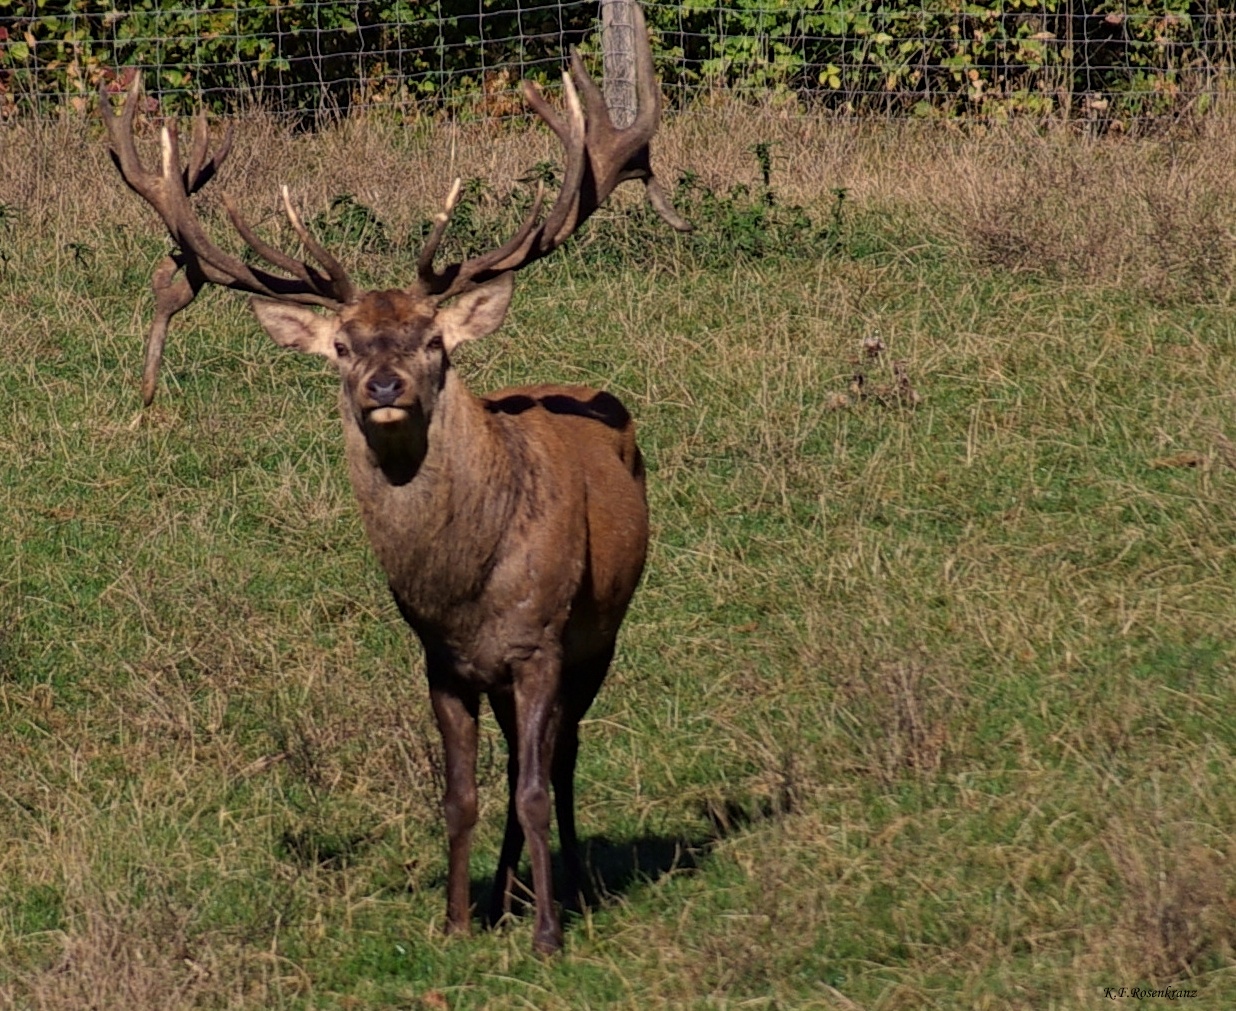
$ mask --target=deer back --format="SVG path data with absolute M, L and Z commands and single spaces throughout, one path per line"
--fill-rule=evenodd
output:
M 611 644 L 644 567 L 649 532 L 643 460 L 635 440 L 634 423 L 629 413 L 614 395 L 580 386 L 543 385 L 499 391 L 484 397 L 485 408 L 500 424 L 518 425 L 522 419 L 528 433 L 543 445 L 555 445 L 561 466 L 572 468 L 582 480 L 582 513 L 586 522 L 581 554 L 585 566 L 573 601 L 567 629 L 567 654 L 588 655 L 599 650 L 602 644 Z

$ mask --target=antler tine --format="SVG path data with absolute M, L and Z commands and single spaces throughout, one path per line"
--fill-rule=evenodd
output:
M 538 186 L 537 199 L 519 231 L 501 247 L 471 260 L 464 265 L 468 277 L 487 276 L 515 269 L 549 252 L 563 240 L 553 238 L 559 234 L 569 235 L 576 225 L 580 204 L 580 192 L 586 165 L 585 126 L 583 109 L 569 76 L 564 75 L 563 81 L 567 110 L 565 123 L 551 110 L 549 124 L 562 140 L 566 151 L 566 164 L 563 181 L 559 193 L 544 222 L 536 228 L 543 197 L 543 183 Z M 529 84 L 524 93 L 534 97 L 533 105 L 540 115 L 542 109 L 550 110 L 549 105 L 535 85 Z
M 607 179 L 598 182 L 598 194 L 604 194 L 623 181 L 639 179 L 645 183 L 647 199 L 659 216 L 678 232 L 691 232 L 694 226 L 675 211 L 669 198 L 651 169 L 650 142 L 660 118 L 662 99 L 656 76 L 651 46 L 645 44 L 635 46 L 635 75 L 637 106 L 636 117 L 628 127 L 620 131 L 614 129 L 601 91 L 588 75 L 577 52 L 572 50 L 572 73 L 585 98 L 589 124 L 589 149 L 593 148 L 593 134 L 602 123 L 614 139 L 609 143 L 617 149 L 611 160 L 612 182 Z M 647 30 L 641 7 L 636 3 L 634 29 L 640 39 L 647 40 Z M 594 157 L 594 169 L 599 160 Z
M 161 365 L 168 327 L 175 314 L 192 302 L 204 279 L 194 284 L 186 273 L 179 273 L 185 264 L 182 256 L 170 255 L 161 260 L 152 274 L 151 286 L 155 296 L 156 309 L 147 337 L 144 354 L 143 375 L 141 388 L 143 405 L 148 406 L 152 403 L 157 389 L 158 373 Z
M 439 278 L 433 267 L 433 262 L 442 239 L 458 201 L 462 187 L 462 178 L 456 177 L 444 202 L 443 210 L 435 215 L 431 232 L 418 258 L 417 271 L 420 280 L 430 291 Z
M 307 283 L 314 283 L 306 264 L 281 251 L 262 240 L 240 214 L 229 194 L 221 190 L 219 195 L 230 221 L 245 242 L 260 256 L 273 265 L 290 272 Z
M 660 117 L 662 97 L 656 77 L 651 45 L 636 46 L 635 59 L 635 68 L 637 107 L 636 117 L 630 125 L 630 129 L 650 139 L 654 133 Z M 637 6 L 636 29 L 646 40 L 647 36 L 646 22 Z
M 434 225 L 426 244 L 418 258 L 418 291 L 443 299 L 448 298 L 512 268 L 493 265 L 508 259 L 519 260 L 526 256 L 540 230 L 537 225 L 544 199 L 544 182 L 538 184 L 532 207 L 513 236 L 499 248 L 463 263 L 456 262 L 439 272 L 433 266 L 433 260 L 454 208 L 453 201 L 447 211 L 435 215 Z M 466 266 L 467 274 L 462 272 Z
M 660 182 L 655 176 L 650 173 L 643 177 L 645 185 L 645 195 L 649 203 L 661 218 L 675 230 L 682 233 L 688 233 L 693 231 L 693 226 L 688 220 L 677 213 L 669 196 L 665 191 Z
M 506 272 L 518 270 L 545 256 L 564 243 L 605 200 L 619 183 L 633 178 L 644 181 L 647 199 L 660 216 L 676 230 L 691 231 L 691 224 L 678 215 L 651 170 L 650 142 L 659 121 L 661 102 L 646 25 L 639 4 L 634 4 L 633 18 L 636 41 L 636 88 L 639 107 L 633 124 L 621 130 L 615 127 L 600 89 L 588 74 L 578 53 L 572 48 L 569 71 L 563 76 L 565 115 L 559 115 L 532 82 L 523 82 L 525 100 L 538 117 L 554 132 L 564 147 L 565 160 L 563 184 L 544 222 L 537 226 L 541 197 L 515 235 L 499 248 L 436 272 L 431 265 L 451 213 L 437 216 L 427 244 L 418 261 L 419 288 L 444 300 Z
M 127 93 L 120 113 L 114 112 L 106 86 L 100 87 L 100 111 L 110 141 L 109 154 L 128 186 L 149 201 L 155 178 L 143 166 L 137 153 L 133 133 L 133 121 L 141 88 L 141 77 L 136 75 Z
M 230 130 L 218 152 L 209 162 L 195 152 L 192 158 L 203 163 L 196 173 L 192 164 L 182 171 L 178 148 L 178 131 L 175 123 L 166 124 L 161 130 L 160 175 L 145 170 L 137 153 L 132 129 L 141 80 L 136 78 L 119 116 L 110 109 L 105 89 L 101 89 L 103 116 L 112 146 L 112 156 L 127 184 L 144 198 L 159 214 L 179 248 L 185 270 L 200 275 L 202 280 L 273 298 L 335 307 L 346 302 L 354 290 L 341 265 L 310 237 L 309 247 L 316 257 L 319 252 L 328 276 L 323 276 L 259 241 L 254 250 L 275 266 L 290 270 L 298 276 L 289 279 L 249 265 L 239 258 L 225 252 L 209 240 L 189 205 L 187 181 L 203 186 L 231 148 Z M 248 226 L 241 228 L 242 236 L 256 237 Z
M 566 164 L 562 186 L 557 199 L 543 225 L 538 244 L 547 254 L 574 231 L 578 222 L 581 203 L 581 193 L 587 161 L 586 137 L 587 133 L 584 110 L 570 74 L 563 74 L 563 87 L 567 110 L 566 136 L 562 138 L 566 151 Z
M 186 191 L 192 194 L 198 188 L 194 185 L 206 162 L 208 141 L 208 131 L 205 113 L 201 112 L 194 118 L 192 146 L 188 164 L 183 177 Z
M 544 182 L 538 182 L 537 191 L 531 208 L 520 227 L 512 237 L 499 248 L 469 261 L 462 266 L 469 268 L 466 280 L 483 271 L 490 273 L 502 273 L 514 268 L 506 266 L 495 266 L 508 259 L 522 259 L 528 253 L 541 230 L 536 226 L 544 200 Z
M 233 124 L 229 123 L 226 128 L 224 136 L 214 155 L 209 157 L 207 120 L 204 111 L 195 118 L 193 133 L 193 143 L 188 167 L 183 175 L 185 188 L 190 195 L 198 191 L 213 178 L 219 168 L 230 153 L 234 134 Z
M 589 132 L 594 133 L 600 128 L 612 131 L 615 128 L 601 89 L 587 72 L 582 59 L 576 47 L 571 46 L 569 52 L 569 72 L 583 98 L 588 118 Z M 642 99 L 642 95 L 637 92 L 637 99 Z
M 337 308 L 355 299 L 356 290 L 340 262 L 314 239 L 292 207 L 285 187 L 282 197 L 292 226 L 311 256 L 322 266 L 320 270 L 306 261 L 297 260 L 262 241 L 244 221 L 226 194 L 221 195 L 229 217 L 244 241 L 267 263 L 294 276 L 289 277 L 250 265 L 220 248 L 209 239 L 191 207 L 189 196 L 210 181 L 231 150 L 233 130 L 230 124 L 214 156 L 209 155 L 208 127 L 204 114 L 195 120 L 188 164 L 181 164 L 176 123 L 169 123 L 161 129 L 159 173 L 144 168 L 134 141 L 134 121 L 141 89 L 140 77 L 135 77 L 119 114 L 112 107 L 106 87 L 100 88 L 100 109 L 110 142 L 110 154 L 124 181 L 158 213 L 178 249 L 160 261 L 151 278 L 157 308 L 147 337 L 143 381 L 143 401 L 148 405 L 153 398 L 168 327 L 173 316 L 188 305 L 205 284 L 212 283 L 283 301 Z
M 557 112 L 545 97 L 537 83 L 525 78 L 521 83 L 524 100 L 544 123 L 549 126 L 564 145 L 569 145 L 571 138 L 570 127 L 558 116 Z
M 289 221 L 303 244 L 326 272 L 326 278 L 339 301 L 344 303 L 352 301 L 355 297 L 355 288 L 341 263 L 323 246 L 315 239 L 302 222 L 291 202 L 287 185 L 281 187 L 282 201 Z
M 153 180 L 154 195 L 146 198 L 159 213 L 186 261 L 186 267 L 191 260 L 206 280 L 221 285 L 246 288 L 260 294 L 270 294 L 273 290 L 243 261 L 226 253 L 208 240 L 190 206 L 184 182 L 187 174 L 180 167 L 177 124 L 171 122 L 164 125 L 160 132 L 161 175 Z
M 636 3 L 634 10 L 636 35 L 646 43 L 635 47 L 636 116 L 630 125 L 621 131 L 614 128 L 601 90 L 589 76 L 577 51 L 571 50 L 571 71 L 585 98 L 589 127 L 589 150 L 593 151 L 594 137 L 598 152 L 608 147 L 608 167 L 600 157 L 593 158 L 594 169 L 607 168 L 606 174 L 598 173 L 598 203 L 602 202 L 610 191 L 623 181 L 639 179 L 645 182 L 647 200 L 661 218 L 678 232 L 691 232 L 694 226 L 675 211 L 668 196 L 652 172 L 650 158 L 650 142 L 660 119 L 662 100 L 656 77 L 651 45 L 646 44 L 647 30 L 641 7 Z

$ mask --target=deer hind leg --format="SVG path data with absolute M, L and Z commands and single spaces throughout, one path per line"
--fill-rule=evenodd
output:
M 477 750 L 477 726 L 479 699 L 475 695 L 466 696 L 431 685 L 431 703 L 444 746 L 446 781 L 444 808 L 449 844 L 448 877 L 447 930 L 451 933 L 467 933 L 470 925 L 470 891 L 469 858 L 472 832 L 477 820 L 477 794 L 475 774 Z
M 516 874 L 524 843 L 524 832 L 519 820 L 516 803 L 519 768 L 518 738 L 514 695 L 508 692 L 495 692 L 490 697 L 491 706 L 507 743 L 508 753 L 507 773 L 508 793 L 507 815 L 503 841 L 490 899 L 489 923 L 494 926 L 507 914 L 511 912 L 512 892 L 516 884 Z
M 542 953 L 554 953 L 562 946 L 561 924 L 553 900 L 551 858 L 549 840 L 550 812 L 550 770 L 553 742 L 551 734 L 561 672 L 560 657 L 542 649 L 516 667 L 514 675 L 518 765 L 515 807 L 518 820 L 528 843 L 535 899 L 534 949 Z
M 575 822 L 574 777 L 579 745 L 579 723 L 592 703 L 607 673 L 613 654 L 612 646 L 604 655 L 576 665 L 564 672 L 563 695 L 553 753 L 551 773 L 561 852 L 565 866 L 565 884 L 564 903 L 568 908 L 577 909 L 588 903 L 587 882 L 580 856 Z

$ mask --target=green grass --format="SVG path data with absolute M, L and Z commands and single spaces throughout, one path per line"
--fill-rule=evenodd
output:
M 163 247 L 149 222 L 109 176 L 55 200 L 36 177 L 0 191 L 4 206 L 0 396 L 0 1005 L 36 1008 L 688 1007 L 1067 1008 L 1098 1005 L 1104 986 L 1196 989 L 1190 1008 L 1228 1007 L 1233 989 L 1236 702 L 1236 509 L 1236 314 L 1227 283 L 1234 251 L 1205 229 L 1176 228 L 1171 257 L 1148 247 L 1088 272 L 1057 221 L 951 217 L 911 189 L 875 194 L 851 178 L 843 240 L 724 264 L 706 236 L 693 248 L 635 230 L 608 263 L 595 243 L 521 276 L 509 322 L 457 363 L 473 390 L 554 379 L 606 386 L 632 409 L 649 466 L 654 547 L 611 677 L 584 727 L 578 815 L 603 904 L 569 924 L 562 958 L 532 956 L 529 920 L 463 940 L 443 937 L 445 836 L 438 807 L 441 762 L 413 639 L 400 622 L 359 526 L 344 473 L 333 380 L 318 363 L 274 348 L 236 295 L 211 291 L 175 323 L 157 405 L 138 417 L 140 339 L 149 309 L 145 268 Z M 479 900 L 493 871 L 505 801 L 504 749 L 488 715 L 480 762 L 482 809 L 472 871 Z M 414 250 L 393 240 L 359 264 L 384 278 L 413 275 Z M 1085 157 L 1157 164 L 1163 152 L 1130 142 L 1113 152 L 1077 143 Z M 817 194 L 794 193 L 824 229 L 835 200 L 824 175 Z M 1112 248 L 1135 249 L 1127 221 L 1111 210 Z M 956 155 L 979 163 L 1000 139 L 976 137 Z M 1034 235 L 1040 270 L 1007 259 Z M 902 362 L 918 402 L 897 396 L 893 361 Z M 868 360 L 861 341 L 878 330 L 886 351 Z

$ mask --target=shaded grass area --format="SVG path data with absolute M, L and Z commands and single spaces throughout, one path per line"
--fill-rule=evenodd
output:
M 0 1003 L 41 1008 L 118 1007 L 1082 1007 L 1101 1000 L 1103 986 L 1197 989 L 1191 1008 L 1230 1004 L 1236 909 L 1232 867 L 1236 541 L 1236 317 L 1231 302 L 1234 159 L 1225 136 L 1101 144 L 1066 137 L 871 136 L 819 126 L 815 163 L 783 123 L 763 120 L 725 137 L 671 124 L 664 150 L 686 167 L 695 150 L 714 205 L 696 199 L 697 246 L 666 239 L 620 208 L 569 252 L 521 277 L 509 323 L 457 363 L 474 390 L 555 379 L 606 386 L 633 410 L 649 466 L 654 548 L 611 678 L 584 726 L 579 817 L 601 905 L 568 924 L 565 958 L 533 958 L 526 920 L 462 941 L 441 936 L 445 843 L 438 806 L 442 767 L 414 649 L 364 542 L 344 476 L 332 381 L 319 365 L 270 346 L 239 298 L 210 292 L 177 323 L 157 405 L 139 419 L 136 387 L 148 268 L 163 240 L 102 167 L 98 140 L 76 140 L 85 172 L 5 154 L 2 400 L 0 453 Z M 376 284 L 412 276 L 417 226 L 434 199 L 421 190 L 382 199 L 341 175 L 324 184 L 373 206 L 388 238 L 356 261 Z M 504 752 L 486 717 L 473 894 L 483 900 L 504 813 Z M 759 222 L 760 180 L 748 147 L 776 134 L 771 190 L 786 216 Z M 377 132 L 363 161 L 429 158 L 438 148 Z M 334 137 L 268 140 L 271 160 L 353 140 L 356 125 Z M 237 173 L 247 182 L 279 169 L 242 137 Z M 508 221 L 498 197 L 477 200 L 477 238 Z M 736 226 L 766 240 L 725 260 Z M 459 159 L 498 157 L 478 139 Z M 1018 204 L 1012 182 L 1043 177 Z

